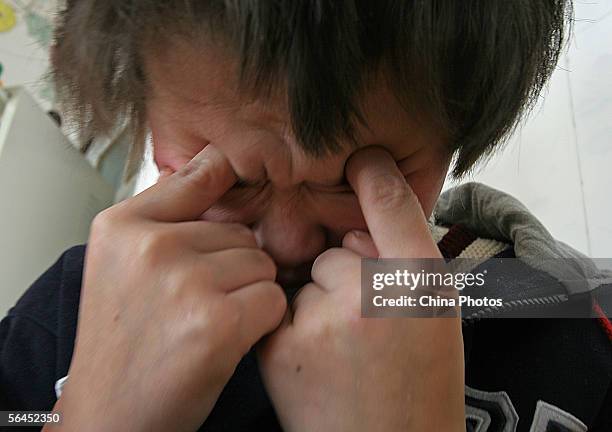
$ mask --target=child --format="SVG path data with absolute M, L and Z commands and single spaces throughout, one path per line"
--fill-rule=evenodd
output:
M 59 21 L 52 65 L 60 96 L 87 138 L 107 131 L 127 116 L 137 144 L 150 131 L 161 179 L 153 188 L 102 213 L 94 221 L 88 245 L 71 249 L 29 289 L 1 324 L 0 383 L 4 409 L 61 411 L 64 423 L 48 430 L 306 430 L 606 431 L 612 427 L 612 349 L 608 321 L 597 303 L 600 319 L 506 320 L 410 319 L 361 319 L 359 283 L 361 257 L 401 258 L 512 257 L 576 258 L 577 254 L 552 239 L 538 221 L 512 198 L 480 185 L 467 184 L 438 197 L 449 168 L 458 178 L 496 148 L 540 92 L 558 60 L 571 10 L 568 2 L 470 1 L 216 1 L 69 1 Z M 555 273 L 539 272 L 546 298 L 569 294 Z M 520 294 L 521 300 L 534 300 L 529 292 Z

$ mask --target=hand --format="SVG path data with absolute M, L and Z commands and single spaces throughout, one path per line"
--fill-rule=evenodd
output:
M 426 220 L 418 201 L 398 169 L 392 157 L 380 149 L 364 149 L 353 156 L 347 166 L 347 177 L 358 196 L 370 233 L 346 234 L 342 247 L 328 250 L 318 257 L 312 268 L 312 282 L 303 287 L 281 325 L 274 333 L 266 338 L 259 351 L 264 381 L 285 431 L 461 431 L 465 429 L 464 417 L 463 356 L 461 325 L 458 318 L 399 318 L 361 319 L 360 277 L 361 273 L 361 256 L 380 256 L 384 258 L 442 258 L 428 230 Z
M 54 409 L 63 413 L 63 430 L 194 431 L 205 420 L 239 361 L 255 342 L 278 325 L 286 309 L 286 300 L 281 288 L 275 283 L 276 269 L 272 259 L 257 246 L 253 233 L 245 226 L 195 220 L 237 180 L 228 161 L 210 144 L 182 169 L 135 197 L 103 212 L 94 220 L 87 251 L 75 350 L 64 392 Z

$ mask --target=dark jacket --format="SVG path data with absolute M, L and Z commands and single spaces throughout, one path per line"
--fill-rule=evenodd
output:
M 466 397 L 468 430 L 483 431 L 529 430 L 541 400 L 539 418 L 544 417 L 544 427 L 535 430 L 544 432 L 585 430 L 553 424 L 564 413 L 578 419 L 593 431 L 612 431 L 612 344 L 598 319 L 509 319 L 482 319 L 463 323 L 466 363 Z M 51 410 L 56 400 L 54 388 L 56 381 L 67 375 L 73 350 L 76 328 L 85 247 L 81 246 L 69 250 L 42 276 L 31 286 L 0 324 L 0 402 L 2 410 Z M 241 362 L 201 430 L 205 431 L 280 430 L 272 407 L 262 383 L 253 353 L 249 353 Z M 511 426 L 518 420 L 518 430 Z

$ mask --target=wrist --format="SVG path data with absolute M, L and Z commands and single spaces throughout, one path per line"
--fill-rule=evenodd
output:
M 68 391 L 64 391 L 53 407 L 52 412 L 60 414 L 62 421 L 58 424 L 47 424 L 43 427 L 42 432 L 58 432 L 84 430 L 92 432 L 112 430 L 118 430 L 122 425 L 116 423 L 117 417 L 107 412 L 103 417 L 100 411 L 88 402 L 92 401 L 88 397 L 72 394 Z

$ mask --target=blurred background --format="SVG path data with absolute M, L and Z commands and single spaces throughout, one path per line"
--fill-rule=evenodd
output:
M 90 221 L 98 211 L 153 184 L 159 176 L 149 153 L 138 174 L 128 179 L 125 164 L 129 146 L 120 127 L 113 136 L 94 141 L 85 155 L 75 149 L 70 140 L 71 131 L 59 125 L 47 112 L 53 108 L 54 94 L 45 78 L 56 0 L 0 0 L 0 56 L 2 81 L 0 135 L 0 308 L 6 311 L 24 290 L 68 247 L 86 241 Z M 512 194 L 524 203 L 556 237 L 591 257 L 612 258 L 612 75 L 612 0 L 575 0 L 575 24 L 570 46 L 561 60 L 549 85 L 531 114 L 516 130 L 503 150 L 462 181 L 479 181 Z M 449 179 L 444 188 L 452 187 L 455 183 Z

